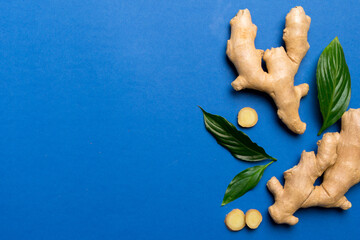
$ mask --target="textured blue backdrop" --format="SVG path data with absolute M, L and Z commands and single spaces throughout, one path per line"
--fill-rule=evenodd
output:
M 282 172 L 298 162 L 302 150 L 315 150 L 321 121 L 316 98 L 315 69 L 320 52 L 337 35 L 343 47 L 352 77 L 352 91 L 351 108 L 360 107 L 359 63 L 360 39 L 360 4 L 358 0 L 346 1 L 258 1 L 228 0 L 198 1 L 193 0 L 175 1 L 163 0 L 151 1 L 129 0 L 73 1 L 55 0 L 26 1 L 2 1 L 0 11 L 0 102 L 1 106 L 0 125 L 0 239 L 238 239 L 248 237 L 262 239 L 329 239 L 341 236 L 352 239 L 359 235 L 360 197 L 360 186 L 353 187 L 347 195 L 354 207 L 345 212 L 333 209 L 306 209 L 295 213 L 301 219 L 298 225 L 291 227 L 275 225 L 266 212 L 273 199 L 264 186 L 271 175 L 282 179 Z M 296 136 L 290 133 L 277 118 L 275 106 L 269 97 L 253 91 L 234 92 L 229 84 L 237 76 L 225 55 L 226 41 L 230 35 L 229 22 L 239 9 L 248 8 L 258 29 L 256 47 L 264 49 L 281 45 L 286 13 L 295 5 L 302 5 L 312 20 L 309 35 L 310 49 L 302 63 L 296 78 L 297 85 L 304 82 L 310 83 L 310 93 L 301 102 L 300 115 L 308 125 L 304 135 Z M 235 123 L 237 111 L 246 105 L 255 108 L 260 116 L 256 127 L 244 131 L 279 161 L 266 170 L 263 178 L 254 190 L 224 207 L 219 207 L 227 185 L 238 172 L 252 165 L 236 160 L 206 132 L 198 105 L 210 112 L 221 115 Z M 224 217 L 233 208 L 249 209 L 258 208 L 265 218 L 257 231 L 245 229 L 237 233 L 228 232 L 223 223 Z M 339 131 L 339 124 L 332 127 L 328 131 Z

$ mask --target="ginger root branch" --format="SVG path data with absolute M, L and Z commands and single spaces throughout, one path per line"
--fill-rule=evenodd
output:
M 298 165 L 284 172 L 285 183 L 284 188 L 274 176 L 266 183 L 269 190 L 273 195 L 276 202 L 268 208 L 271 216 L 276 223 L 293 225 L 297 223 L 299 219 L 292 215 L 300 208 L 304 208 L 316 206 L 324 207 L 328 208 L 333 207 L 338 207 L 347 210 L 352 206 L 344 195 L 352 186 L 360 182 L 360 109 L 349 109 L 342 117 L 342 127 L 340 133 L 326 133 L 318 144 L 318 154 L 315 156 L 314 152 L 303 152 L 300 161 Z M 314 187 L 315 180 L 323 174 L 323 181 L 321 185 Z
M 268 93 L 273 99 L 278 109 L 277 113 L 279 117 L 289 129 L 298 134 L 303 134 L 306 128 L 306 124 L 301 121 L 298 111 L 300 103 L 300 99 L 308 93 L 309 88 L 308 84 L 301 84 L 294 87 L 294 77 L 304 56 L 305 56 L 309 48 L 307 40 L 307 35 L 310 25 L 311 19 L 305 13 L 302 7 L 295 7 L 290 11 L 286 17 L 286 25 L 283 36 L 287 51 L 282 47 L 272 49 L 264 51 L 255 48 L 254 40 L 256 36 L 257 28 L 252 22 L 250 13 L 248 9 L 240 10 L 234 18 L 230 21 L 231 29 L 231 36 L 227 43 L 227 48 L 226 53 L 235 66 L 239 75 L 232 83 L 233 88 L 237 91 L 247 88 L 262 91 Z M 263 58 L 266 63 L 268 72 L 263 71 L 261 64 Z

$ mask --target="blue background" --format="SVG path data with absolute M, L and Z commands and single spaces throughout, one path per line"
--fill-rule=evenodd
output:
M 0 239 L 241 239 L 334 239 L 339 237 L 352 239 L 359 235 L 360 186 L 353 187 L 346 195 L 354 206 L 348 211 L 316 208 L 301 210 L 294 214 L 301 219 L 295 227 L 274 225 L 266 210 L 274 201 L 264 184 L 272 175 L 282 180 L 282 173 L 297 163 L 303 150 L 316 150 L 317 133 L 321 125 L 315 81 L 316 64 L 321 52 L 334 37 L 338 36 L 343 47 L 352 78 L 352 95 L 350 107 L 359 107 L 360 95 L 359 74 L 360 30 L 360 1 L 254 1 L 224 0 L 202 1 L 189 0 L 179 1 L 159 0 L 155 1 L 125 0 L 77 1 L 51 0 L 27 1 L 2 1 L 0 9 L 0 134 Z M 301 5 L 312 19 L 308 40 L 311 46 L 295 78 L 296 85 L 305 82 L 310 84 L 309 94 L 301 102 L 300 114 L 307 127 L 305 134 L 300 136 L 292 135 L 277 118 L 275 105 L 267 95 L 253 91 L 234 92 L 230 84 L 237 76 L 225 54 L 226 42 L 230 34 L 229 22 L 239 9 L 248 8 L 258 29 L 256 48 L 265 49 L 281 45 L 286 14 L 296 5 Z M 198 105 L 211 113 L 222 115 L 235 124 L 237 112 L 244 106 L 254 107 L 260 116 L 256 127 L 243 131 L 279 161 L 269 167 L 257 187 L 239 199 L 223 207 L 219 207 L 227 185 L 237 173 L 253 165 L 235 159 L 206 132 Z M 225 215 L 234 208 L 260 210 L 264 218 L 260 228 L 254 231 L 247 229 L 234 233 L 227 230 L 223 222 Z M 336 124 L 327 131 L 338 131 L 341 124 Z

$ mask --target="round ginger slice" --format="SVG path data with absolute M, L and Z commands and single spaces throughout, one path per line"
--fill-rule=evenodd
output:
M 232 231 L 239 231 L 245 227 L 245 214 L 239 209 L 233 209 L 231 212 L 226 215 L 225 219 L 225 223 L 228 229 Z
M 262 216 L 260 212 L 258 210 L 254 209 L 251 209 L 247 211 L 245 217 L 246 224 L 250 229 L 254 229 L 258 228 L 258 227 L 262 221 Z
M 252 108 L 248 107 L 245 107 L 240 110 L 238 114 L 238 124 L 242 127 L 248 128 L 252 127 L 256 124 L 258 120 L 258 116 L 256 111 Z

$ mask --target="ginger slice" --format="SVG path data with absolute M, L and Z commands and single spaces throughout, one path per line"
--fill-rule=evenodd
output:
M 262 221 L 262 216 L 260 212 L 258 210 L 254 209 L 251 209 L 247 211 L 245 217 L 246 224 L 249 228 L 254 229 L 258 228 L 258 227 Z
M 225 223 L 228 229 L 232 231 L 239 231 L 244 228 L 245 224 L 245 214 L 239 209 L 233 209 L 231 212 L 226 215 L 225 219 Z
M 252 127 L 256 124 L 258 120 L 258 116 L 256 111 L 252 108 L 248 107 L 245 107 L 240 110 L 238 114 L 238 124 L 242 127 L 248 128 Z

